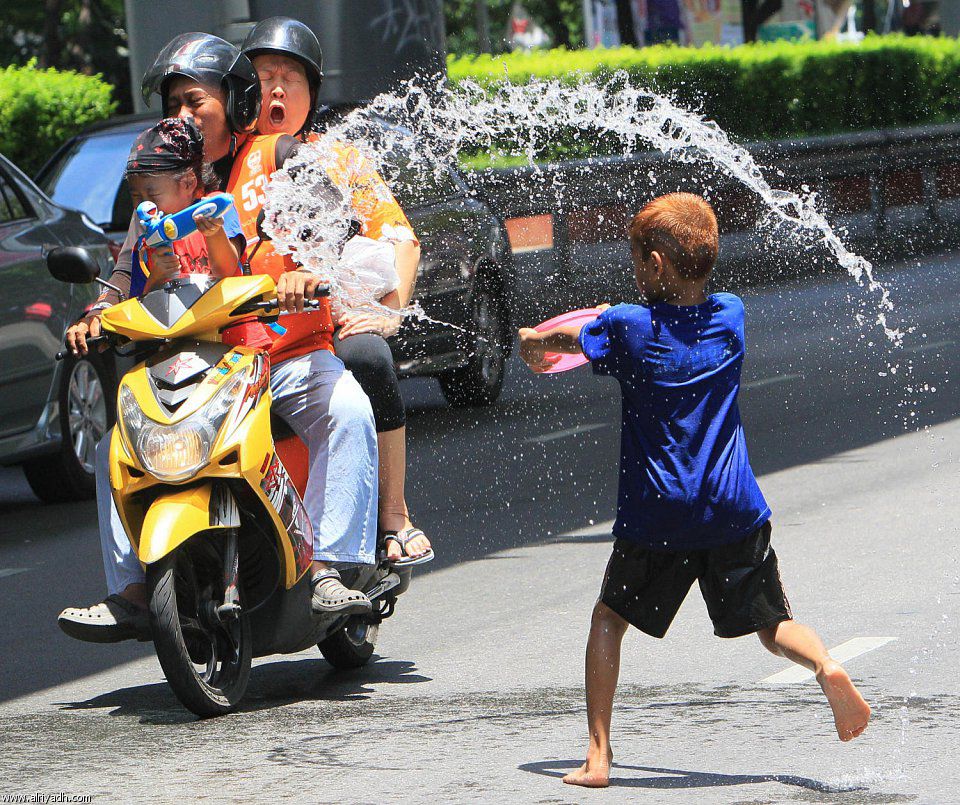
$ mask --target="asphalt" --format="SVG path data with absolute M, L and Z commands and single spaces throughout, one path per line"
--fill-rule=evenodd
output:
M 410 418 L 409 497 L 417 521 L 435 540 L 439 559 L 417 579 L 381 632 L 376 661 L 357 673 L 334 672 L 315 652 L 258 660 L 243 711 L 227 718 L 199 723 L 177 705 L 147 645 L 92 646 L 69 641 L 54 624 L 61 607 L 100 599 L 103 581 L 92 504 L 41 506 L 12 469 L 0 474 L 0 794 L 59 792 L 94 795 L 94 801 L 252 801 L 290 799 L 323 802 L 623 802 L 955 802 L 955 746 L 959 735 L 956 645 L 960 598 L 960 551 L 956 526 L 960 403 L 954 380 L 958 373 L 960 253 L 882 269 L 893 290 L 895 324 L 909 330 L 901 349 L 890 350 L 857 286 L 843 276 L 794 279 L 746 291 L 748 354 L 741 404 L 753 464 L 774 512 L 774 543 L 794 612 L 842 653 L 877 646 L 848 660 L 849 668 L 875 710 L 865 737 L 840 745 L 815 682 L 763 682 L 788 664 L 764 652 L 754 638 L 714 639 L 699 595 L 691 594 L 664 642 L 631 633 L 626 643 L 614 724 L 614 786 L 604 793 L 570 789 L 557 778 L 580 762 L 585 736 L 581 659 L 590 612 L 609 550 L 616 477 L 619 401 L 616 385 L 584 369 L 553 377 L 532 377 L 514 359 L 502 399 L 492 409 L 449 409 L 430 380 L 405 383 Z

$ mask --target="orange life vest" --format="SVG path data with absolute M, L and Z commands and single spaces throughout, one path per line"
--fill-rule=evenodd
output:
M 276 280 L 286 271 L 296 270 L 297 266 L 290 256 L 277 254 L 270 242 L 259 243 L 255 222 L 265 201 L 265 189 L 276 168 L 276 144 L 281 135 L 257 135 L 250 137 L 240 146 L 232 167 L 226 190 L 234 196 L 236 207 L 247 244 L 247 255 L 253 254 L 250 267 L 253 274 L 268 274 Z M 333 350 L 332 340 L 333 324 L 329 303 L 322 298 L 320 308 L 314 311 L 284 316 L 279 323 L 287 330 L 284 335 L 277 337 L 269 351 L 272 361 L 276 363 L 320 349 Z

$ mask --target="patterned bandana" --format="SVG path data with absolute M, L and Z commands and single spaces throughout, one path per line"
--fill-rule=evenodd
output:
M 141 133 L 133 144 L 128 158 L 126 170 L 128 174 L 149 173 L 169 171 L 201 165 L 203 158 L 203 136 L 191 118 L 168 118 L 161 121 L 155 126 Z

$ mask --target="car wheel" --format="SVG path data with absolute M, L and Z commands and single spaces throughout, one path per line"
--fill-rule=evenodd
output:
M 497 284 L 482 276 L 478 279 L 471 303 L 471 320 L 472 342 L 466 366 L 445 372 L 438 376 L 442 392 L 449 403 L 455 406 L 485 406 L 493 404 L 499 396 L 503 384 L 508 347 L 506 340 L 509 325 Z
M 92 498 L 95 493 L 95 450 L 98 442 L 115 422 L 115 385 L 112 381 L 112 375 L 98 356 L 88 356 L 80 359 L 68 359 L 61 373 L 58 399 L 61 437 L 60 449 L 54 454 L 29 461 L 24 464 L 25 475 L 34 493 L 44 502 L 61 502 Z

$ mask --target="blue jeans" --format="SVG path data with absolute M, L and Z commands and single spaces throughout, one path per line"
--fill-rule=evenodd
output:
M 271 369 L 273 409 L 307 445 L 311 470 L 303 502 L 314 530 L 314 559 L 337 564 L 375 564 L 377 529 L 378 475 L 377 441 L 370 401 L 355 379 L 334 354 L 326 350 L 320 350 L 282 362 Z M 98 443 L 96 457 L 97 498 L 102 552 L 109 595 L 121 592 L 128 584 L 145 582 L 145 573 L 120 521 L 109 485 L 109 446 L 112 430 Z

